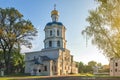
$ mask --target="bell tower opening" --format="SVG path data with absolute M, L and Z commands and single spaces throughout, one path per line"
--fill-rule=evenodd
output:
M 57 36 L 59 36 L 59 30 L 57 30 Z
M 52 36 L 52 30 L 50 30 L 50 36 Z
M 52 47 L 52 41 L 49 41 L 49 47 Z

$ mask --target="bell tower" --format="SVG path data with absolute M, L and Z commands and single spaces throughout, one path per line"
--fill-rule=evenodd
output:
M 60 48 L 66 48 L 66 46 L 65 33 L 66 29 L 65 26 L 60 22 L 58 22 L 59 17 L 59 13 L 56 9 L 56 5 L 54 5 L 54 10 L 51 11 L 51 14 L 52 22 L 47 23 L 44 30 L 45 32 L 44 47 L 45 49 Z

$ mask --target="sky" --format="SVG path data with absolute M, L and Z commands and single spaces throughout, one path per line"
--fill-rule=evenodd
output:
M 44 31 L 45 25 L 49 22 L 51 22 L 51 12 L 54 8 L 54 4 L 56 4 L 56 8 L 59 12 L 60 13 L 59 22 L 62 22 L 67 29 L 66 34 L 67 45 L 67 49 L 69 49 L 70 50 L 72 55 L 74 56 L 74 60 L 79 62 L 81 61 L 86 64 L 90 61 L 95 60 L 93 61 L 99 62 L 103 64 L 109 64 L 107 57 L 106 57 L 102 54 L 100 50 L 97 49 L 95 45 L 92 45 L 90 39 L 87 43 L 87 46 L 86 43 L 85 35 L 84 37 L 81 33 L 83 29 L 84 30 L 89 24 L 86 20 L 86 19 L 89 15 L 89 10 L 94 9 L 97 7 L 97 3 L 92 0 L 0 0 L 0 8 L 6 8 L 13 7 L 17 9 L 18 11 L 24 15 L 24 19 L 29 20 L 30 20 L 38 31 L 38 36 L 34 38 L 34 39 L 32 42 L 33 47 L 31 49 L 25 48 L 27 47 L 22 46 L 22 53 L 34 51 L 38 51 L 44 48 L 44 44 L 43 41 L 45 37 Z

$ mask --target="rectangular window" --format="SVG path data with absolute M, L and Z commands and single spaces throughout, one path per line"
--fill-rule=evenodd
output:
M 111 71 L 112 73 L 112 70 Z
M 47 71 L 47 66 L 44 66 L 44 71 Z
M 115 63 L 116 68 L 118 65 L 118 63 Z
M 52 30 L 50 30 L 50 36 L 52 36 Z
M 60 47 L 60 41 L 57 41 L 57 46 Z
M 52 47 L 52 41 L 49 41 L 49 47 Z
M 59 30 L 57 30 L 57 36 L 59 36 Z
M 41 69 L 39 69 L 39 72 L 41 72 Z

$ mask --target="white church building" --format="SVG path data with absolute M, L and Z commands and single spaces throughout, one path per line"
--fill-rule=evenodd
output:
M 31 52 L 25 53 L 25 73 L 30 73 L 32 75 L 46 75 L 50 76 L 55 75 L 66 75 L 72 73 L 78 73 L 78 70 L 77 65 L 75 61 L 73 61 L 73 57 L 70 53 L 70 52 L 66 47 L 66 42 L 67 42 L 65 38 L 66 38 L 65 35 L 66 28 L 65 27 L 61 22 L 58 22 L 59 14 L 59 13 L 54 7 L 54 9 L 51 13 L 52 22 L 47 23 L 44 29 L 45 33 L 44 45 L 44 49 L 40 50 L 42 51 Z

